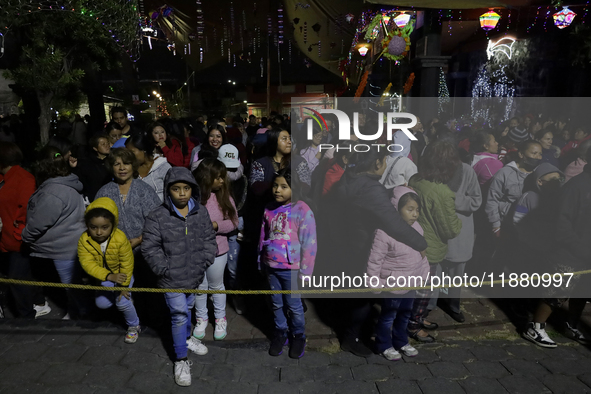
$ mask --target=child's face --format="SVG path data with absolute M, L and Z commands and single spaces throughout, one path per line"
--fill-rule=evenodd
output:
M 411 199 L 404 205 L 404 207 L 400 210 L 400 214 L 403 220 L 408 224 L 412 226 L 418 219 L 419 215 L 419 208 L 417 202 Z
M 91 238 L 96 242 L 100 244 L 106 241 L 109 237 L 113 229 L 113 223 L 106 218 L 102 217 L 96 217 L 89 220 L 88 226 L 88 231 Z
M 273 193 L 276 201 L 283 204 L 287 203 L 291 201 L 291 196 L 292 192 L 290 187 L 284 177 L 277 177 L 274 182 L 273 187 Z
M 171 198 L 173 203 L 178 209 L 182 209 L 186 207 L 192 195 L 192 189 L 190 185 L 182 182 L 179 182 L 172 185 L 169 190 Z
M 215 192 L 219 191 L 222 187 L 224 183 L 224 179 L 222 177 L 218 177 L 214 180 L 211 191 Z
M 112 146 L 116 141 L 120 139 L 122 134 L 122 130 L 114 129 L 113 129 L 109 131 L 109 141 Z
M 577 129 L 574 135 L 574 139 L 577 141 L 580 141 L 584 139 L 587 135 L 583 130 L 579 129 Z

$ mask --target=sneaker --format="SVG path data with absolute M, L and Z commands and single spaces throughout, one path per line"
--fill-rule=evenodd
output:
M 584 345 L 587 345 L 591 343 L 591 341 L 585 337 L 583 333 L 575 327 L 571 326 L 567 321 L 566 326 L 564 331 L 564 335 L 569 338 L 574 340 Z
M 174 369 L 175 381 L 177 385 L 182 386 L 191 386 L 191 378 L 190 369 L 192 362 L 188 360 L 179 360 L 174 363 Z
M 34 305 L 33 307 L 36 312 L 35 317 L 36 318 L 46 315 L 51 312 L 51 308 L 46 301 L 44 305 L 38 306 L 40 305 Z
M 402 354 L 408 357 L 413 357 L 418 355 L 418 351 L 413 347 L 409 344 L 408 344 L 399 349 L 399 350 Z
M 208 348 L 198 339 L 192 336 L 186 341 L 189 350 L 198 355 L 204 355 L 208 353 Z
M 383 352 L 381 354 L 383 357 L 390 361 L 397 361 L 401 359 L 401 354 L 392 347 L 387 349 Z
M 243 315 L 244 311 L 244 300 L 242 296 L 240 295 L 234 295 L 232 298 L 233 304 L 235 311 L 238 315 Z
M 298 334 L 296 335 L 295 335 L 291 342 L 289 352 L 289 357 L 295 359 L 302 358 L 305 352 L 306 340 L 303 334 Z
M 529 322 L 526 329 L 523 333 L 522 336 L 526 339 L 542 347 L 549 348 L 556 348 L 557 344 L 551 340 L 545 330 L 545 323 L 539 323 Z
M 373 352 L 361 342 L 360 342 L 358 338 L 352 339 L 347 339 L 343 341 L 340 348 L 344 351 L 350 352 L 357 356 L 366 358 L 372 356 Z
M 207 319 L 197 318 L 196 326 L 195 327 L 193 331 L 193 336 L 198 339 L 203 339 L 205 336 L 205 331 L 208 325 L 208 321 Z
M 288 340 L 287 335 L 284 334 L 286 333 L 282 333 L 276 335 L 271 342 L 271 344 L 269 350 L 269 354 L 272 356 L 278 356 L 282 354 L 283 352 L 283 347 L 288 344 Z
M 222 317 L 224 318 L 216 319 L 215 321 L 214 340 L 222 340 L 226 337 L 227 333 L 227 321 L 226 317 Z
M 128 327 L 124 342 L 128 344 L 132 344 L 136 342 L 141 331 L 141 329 L 140 325 L 136 326 L 132 326 Z
M 69 314 L 70 313 L 65 313 L 67 314 L 63 316 L 62 319 L 63 320 L 71 320 L 71 318 Z

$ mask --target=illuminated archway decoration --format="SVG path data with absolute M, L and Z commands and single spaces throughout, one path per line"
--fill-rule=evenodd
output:
M 411 15 L 403 12 L 401 14 L 397 16 L 394 20 L 395 24 L 400 28 L 402 28 L 406 26 L 410 20 L 411 19 Z

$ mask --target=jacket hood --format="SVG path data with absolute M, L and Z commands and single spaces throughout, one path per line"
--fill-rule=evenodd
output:
M 74 189 L 79 193 L 81 193 L 83 189 L 83 185 L 75 174 L 71 174 L 66 176 L 61 176 L 48 179 L 42 185 L 58 184 L 70 187 Z
M 404 186 L 398 186 L 393 189 L 393 197 L 391 198 L 391 202 L 394 206 L 397 211 L 398 211 L 398 204 L 401 197 L 406 194 L 409 193 L 417 194 L 414 190 L 408 187 Z
M 155 159 L 151 169 L 150 168 L 150 172 L 152 172 L 162 165 L 168 162 L 166 158 L 162 156 L 160 156 Z
M 118 224 L 118 209 L 115 202 L 111 199 L 107 197 L 100 197 L 92 202 L 86 209 L 85 214 L 87 214 L 90 210 L 98 208 L 102 208 L 107 210 L 113 214 L 115 218 L 115 221 L 113 231 L 117 228 Z
M 543 162 L 527 177 L 524 183 L 524 191 L 534 191 L 539 192 L 540 188 L 538 184 L 538 180 L 545 175 L 556 172 L 560 174 L 563 178 L 565 174 L 552 164 L 545 162 Z
M 175 183 L 180 182 L 186 183 L 192 186 L 192 197 L 197 203 L 197 208 L 201 200 L 199 187 L 194 177 L 188 169 L 184 167 L 171 167 L 168 171 L 164 179 L 164 204 L 167 208 L 171 209 L 170 203 L 170 199 L 169 186 Z

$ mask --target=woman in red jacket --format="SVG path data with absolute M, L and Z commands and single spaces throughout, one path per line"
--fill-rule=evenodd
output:
M 184 167 L 189 168 L 191 152 L 195 146 L 189 137 L 189 132 L 182 122 L 169 120 L 162 123 L 156 122 L 150 127 L 150 131 L 153 136 L 158 136 L 158 140 L 154 139 L 157 145 L 162 151 L 168 162 L 173 166 Z
M 1 222 L 0 229 L 0 261 L 8 264 L 8 277 L 12 279 L 32 280 L 31 271 L 28 254 L 22 248 L 21 232 L 25 226 L 28 200 L 35 191 L 35 177 L 20 166 L 24 155 L 15 143 L 0 142 L 0 218 Z M 10 285 L 10 288 L 16 304 L 16 311 L 19 316 L 25 318 L 35 318 L 49 313 L 51 309 L 47 304 L 40 288 L 36 287 Z

